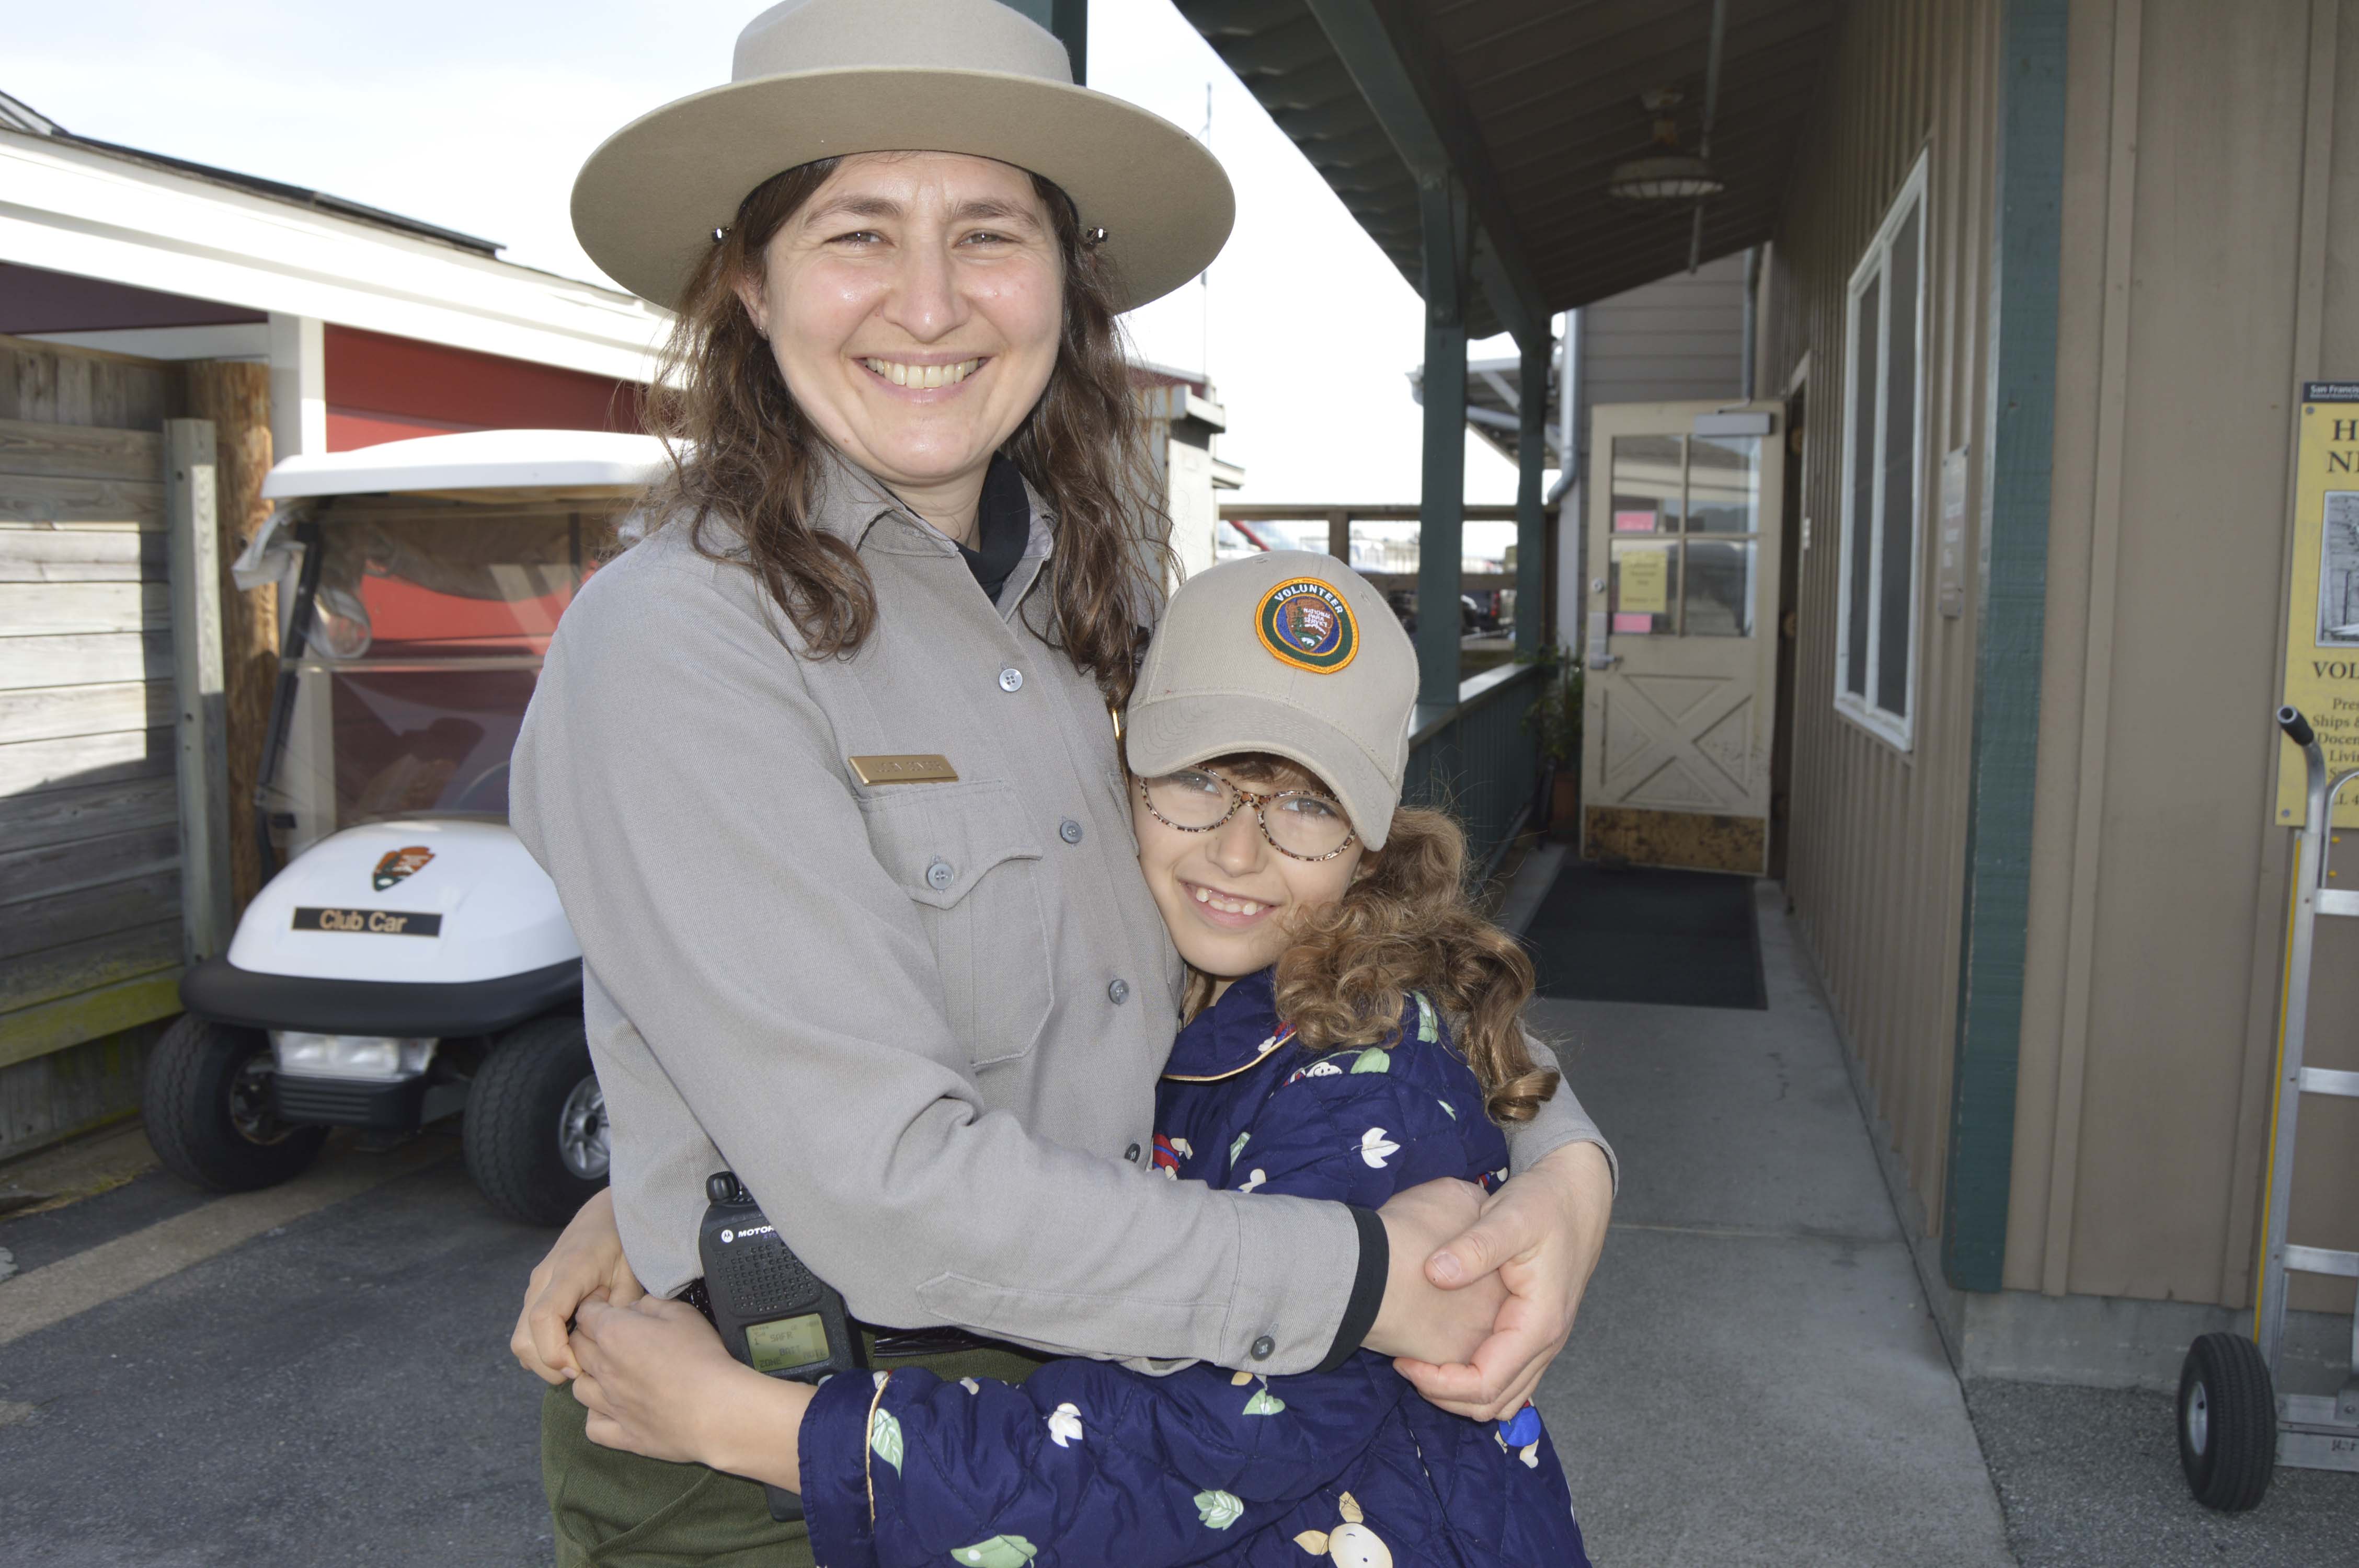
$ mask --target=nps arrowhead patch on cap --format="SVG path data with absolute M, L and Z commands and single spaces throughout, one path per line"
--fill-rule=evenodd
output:
M 1315 673 L 1333 673 L 1350 665 L 1359 649 L 1359 631 L 1352 611 L 1337 589 L 1315 579 L 1295 579 L 1276 586 L 1261 600 L 1256 613 L 1256 632 L 1264 648 L 1283 663 Z

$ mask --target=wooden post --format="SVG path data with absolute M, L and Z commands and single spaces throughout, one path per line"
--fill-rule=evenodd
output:
M 1545 460 L 1545 429 L 1552 341 L 1543 330 L 1520 341 L 1516 579 L 1516 650 L 1518 658 L 1530 659 L 1539 654 L 1545 617 L 1546 525 L 1543 508 L 1542 470 Z
M 225 951 L 232 928 L 225 699 L 222 633 L 215 431 L 210 420 L 175 419 L 165 421 L 164 478 L 174 660 L 183 957 L 190 962 Z
M 1472 244 L 1466 200 L 1455 178 L 1442 173 L 1419 178 L 1426 312 L 1425 359 L 1422 378 L 1423 431 L 1417 634 L 1420 703 L 1448 707 L 1458 700 L 1462 627 L 1461 609 L 1466 399 L 1466 330 L 1462 308 Z
M 1351 559 L 1351 512 L 1345 508 L 1331 508 L 1327 514 L 1328 534 L 1327 552 L 1348 566 Z
M 215 426 L 219 503 L 217 526 L 223 639 L 228 780 L 226 802 L 234 914 L 242 911 L 260 887 L 262 861 L 251 819 L 277 678 L 278 622 L 276 585 L 241 592 L 230 578 L 230 566 L 272 511 L 260 491 L 274 459 L 269 366 L 255 362 L 190 362 L 185 368 L 186 413 Z

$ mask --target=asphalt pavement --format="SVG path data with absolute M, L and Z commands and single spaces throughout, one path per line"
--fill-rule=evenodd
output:
M 505 1348 L 524 1278 L 549 1235 L 498 1218 L 469 1185 L 452 1136 L 432 1133 L 397 1152 L 371 1154 L 334 1142 L 321 1165 L 280 1194 L 360 1189 L 22 1336 L 7 1338 L 19 1292 L 89 1259 L 114 1259 L 105 1272 L 136 1281 L 160 1249 L 170 1262 L 236 1231 L 215 1217 L 222 1206 L 156 1170 L 71 1206 L 0 1221 L 0 1241 L 21 1269 L 0 1294 L 0 1563 L 91 1568 L 352 1564 L 513 1565 L 547 1563 L 551 1553 L 537 1466 L 538 1384 L 516 1366 Z

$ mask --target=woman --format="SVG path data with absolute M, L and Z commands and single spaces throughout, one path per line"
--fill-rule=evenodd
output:
M 738 39 L 734 83 L 646 115 L 593 155 L 574 191 L 576 231 L 610 276 L 679 313 L 656 417 L 690 445 L 651 502 L 652 534 L 594 577 L 561 623 L 515 758 L 516 827 L 555 881 L 585 954 L 584 1010 L 614 1130 L 613 1184 L 538 1271 L 516 1345 L 527 1366 L 561 1386 L 566 1318 L 592 1292 L 678 1294 L 692 1283 L 705 1176 L 733 1167 L 799 1253 L 872 1324 L 959 1326 L 1048 1350 L 1200 1358 L 1274 1374 L 1339 1363 L 1360 1346 L 1422 1357 L 1420 1388 L 1469 1414 L 1519 1403 L 1562 1341 L 1602 1238 L 1611 1184 L 1598 1135 L 1566 1094 L 1516 1137 L 1512 1179 L 1480 1217 L 1444 1183 L 1369 1210 L 1147 1181 L 1154 1084 L 1171 1041 L 1182 973 L 1139 877 L 1108 705 L 1121 699 L 1160 583 L 1158 551 L 1137 534 L 1139 470 L 1114 316 L 1199 273 L 1226 235 L 1232 203 L 1220 169 L 1183 132 L 1071 81 L 1061 46 L 995 0 L 810 0 L 761 15 Z M 595 1449 L 562 1385 L 545 1405 L 544 1454 L 562 1560 L 810 1560 L 749 1482 Z

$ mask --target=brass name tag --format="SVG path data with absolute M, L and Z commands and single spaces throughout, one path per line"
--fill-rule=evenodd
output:
M 939 782 L 957 782 L 959 776 L 945 756 L 935 754 L 899 754 L 896 755 L 853 755 L 846 760 L 861 784 L 871 786 L 893 784 Z

